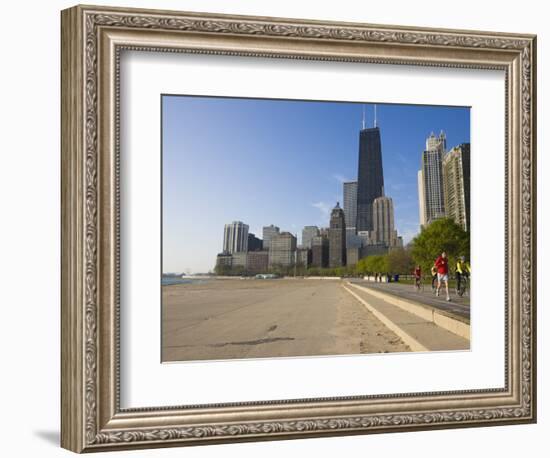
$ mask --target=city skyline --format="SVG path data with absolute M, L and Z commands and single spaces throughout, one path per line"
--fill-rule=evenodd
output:
M 373 127 L 372 106 L 368 104 L 333 102 L 317 102 L 166 96 L 163 100 L 163 272 L 207 272 L 213 269 L 215 256 L 222 250 L 221 242 L 222 228 L 230 221 L 242 221 L 250 227 L 249 232 L 262 238 L 262 228 L 271 224 L 300 237 L 304 226 L 327 227 L 330 212 L 337 201 L 343 202 L 343 182 L 357 180 L 357 167 L 360 131 L 362 127 L 362 112 L 366 106 L 368 128 Z M 382 149 L 381 157 L 384 168 L 385 194 L 393 199 L 395 210 L 395 227 L 406 243 L 418 232 L 417 174 L 423 144 L 431 130 L 444 129 L 451 145 L 469 141 L 469 109 L 462 107 L 437 107 L 378 104 L 378 124 Z M 194 241 L 187 244 L 181 241 L 186 238 Z

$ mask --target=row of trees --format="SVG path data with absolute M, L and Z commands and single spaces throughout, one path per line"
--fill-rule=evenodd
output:
M 370 256 L 360 260 L 356 267 L 357 272 L 361 274 L 387 273 L 400 274 L 411 274 L 416 265 L 420 265 L 423 272 L 429 272 L 435 260 L 442 252 L 446 252 L 451 270 L 456 264 L 459 257 L 464 256 L 468 259 L 470 250 L 470 240 L 469 233 L 464 230 L 450 218 L 444 218 L 433 222 L 416 236 L 406 248 L 392 250 L 387 255 Z
M 411 274 L 416 265 L 420 265 L 424 273 L 429 272 L 436 258 L 444 251 L 449 258 L 449 266 L 454 266 L 459 256 L 469 258 L 470 246 L 469 233 L 465 231 L 451 219 L 446 218 L 434 221 L 417 235 L 406 248 L 392 249 L 388 254 L 369 256 L 360 260 L 356 265 L 334 268 L 326 268 L 306 267 L 302 265 L 285 267 L 281 266 L 273 266 L 269 271 L 282 276 L 288 275 L 307 276 L 360 276 L 378 273 L 405 274 Z M 218 266 L 215 271 L 219 275 L 251 275 L 245 268 Z
M 416 236 L 406 248 L 392 250 L 387 255 L 371 256 L 360 260 L 356 268 L 359 273 L 371 274 L 376 273 L 411 274 L 416 265 L 420 265 L 423 272 L 429 272 L 435 260 L 442 252 L 446 252 L 449 259 L 449 267 L 454 267 L 459 257 L 464 256 L 469 260 L 470 246 L 470 240 L 469 233 L 465 231 L 451 219 L 445 218 L 433 222 Z
M 295 274 L 298 276 L 314 275 L 310 272 L 312 269 L 308 269 L 304 264 L 300 263 L 295 266 L 293 265 L 288 266 L 278 265 L 273 265 L 268 268 L 270 269 L 259 271 L 252 271 L 243 266 L 238 266 L 216 265 L 214 271 L 216 275 L 225 276 L 252 276 L 258 274 L 270 273 L 281 276 L 292 276 Z

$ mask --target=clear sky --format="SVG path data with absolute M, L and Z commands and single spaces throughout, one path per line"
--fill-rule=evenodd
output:
M 301 228 L 306 225 L 328 226 L 330 209 L 339 201 L 342 206 L 342 181 L 355 180 L 357 176 L 358 144 L 364 106 L 367 127 L 374 125 L 374 105 L 354 103 L 270 100 L 166 95 L 162 97 L 163 189 L 163 272 L 207 272 L 214 268 L 216 256 L 222 249 L 224 224 L 238 220 L 250 225 L 249 230 L 261 238 L 262 226 L 272 224 L 301 236 Z M 385 194 L 393 199 L 396 227 L 406 244 L 419 230 L 417 175 L 426 138 L 432 132 L 446 131 L 448 148 L 470 140 L 470 108 L 453 107 L 377 104 L 377 118 L 381 133 Z

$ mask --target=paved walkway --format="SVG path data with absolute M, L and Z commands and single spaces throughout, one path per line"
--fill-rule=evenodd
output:
M 351 282 L 366 287 L 390 294 L 415 302 L 431 306 L 442 311 L 460 316 L 469 320 L 470 318 L 470 308 L 469 297 L 459 297 L 450 290 L 451 302 L 446 302 L 444 290 L 441 291 L 441 296 L 436 298 L 429 285 L 425 285 L 424 290 L 416 291 L 412 285 L 396 283 L 381 283 L 362 280 L 351 280 Z
M 394 332 L 414 351 L 434 351 L 467 350 L 471 347 L 468 339 L 459 336 L 437 325 L 433 321 L 422 318 L 392 303 L 391 295 L 387 295 L 385 299 L 372 294 L 366 289 L 343 285 L 344 289 L 354 297 L 390 329 Z

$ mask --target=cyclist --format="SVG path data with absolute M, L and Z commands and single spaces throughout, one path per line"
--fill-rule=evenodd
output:
M 418 264 L 415 268 L 413 273 L 415 281 L 415 288 L 420 291 L 422 273 L 420 264 L 419 266 Z
M 434 265 L 437 269 L 437 286 L 436 295 L 439 296 L 441 285 L 443 283 L 445 284 L 446 298 L 447 302 L 451 300 L 449 295 L 448 282 L 448 259 L 446 253 L 442 252 L 440 256 L 436 259 Z
M 457 294 L 462 294 L 461 286 L 463 286 L 463 280 L 468 278 L 470 274 L 471 269 L 469 263 L 466 263 L 464 255 L 458 258 L 456 266 Z

